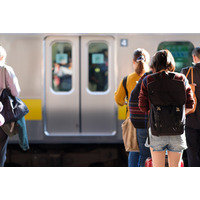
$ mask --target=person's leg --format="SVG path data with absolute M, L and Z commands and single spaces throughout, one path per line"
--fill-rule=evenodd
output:
M 182 152 L 176 152 L 168 151 L 168 163 L 169 167 L 180 167 L 182 156 Z
M 139 156 L 140 156 L 139 152 L 129 152 L 128 161 L 128 167 L 138 167 L 139 160 Z
M 188 149 L 186 150 L 188 161 L 188 166 L 191 167 L 200 167 L 199 149 L 199 139 L 198 139 L 200 134 L 197 130 L 187 127 L 186 128 L 186 138 Z
M 0 167 L 3 167 L 6 160 L 7 145 L 8 143 L 8 136 L 4 133 L 2 129 L 0 127 Z
M 167 151 L 163 150 L 165 151 L 153 151 L 153 148 L 150 147 L 153 164 L 153 167 L 165 167 L 165 152 Z
M 148 157 L 151 157 L 150 149 L 147 147 L 145 147 L 146 140 L 147 138 L 148 130 L 146 129 L 137 129 L 137 138 L 140 152 L 140 156 L 139 165 L 140 167 L 144 167 L 145 166 L 145 162 Z

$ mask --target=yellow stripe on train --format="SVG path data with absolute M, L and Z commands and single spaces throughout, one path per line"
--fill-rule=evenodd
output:
M 25 103 L 29 110 L 29 112 L 25 117 L 26 120 L 42 120 L 42 103 L 41 99 L 23 99 L 21 100 Z
M 27 106 L 29 110 L 29 112 L 25 117 L 26 120 L 42 120 L 42 103 L 41 99 L 22 99 L 22 100 Z M 126 105 L 122 106 L 118 106 L 118 120 L 125 120 L 126 118 Z

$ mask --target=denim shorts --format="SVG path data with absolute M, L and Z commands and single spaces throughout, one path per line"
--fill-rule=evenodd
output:
M 148 144 L 148 137 L 145 144 L 146 147 L 152 147 L 153 149 L 153 151 L 164 151 L 166 150 L 174 152 L 183 152 L 183 150 L 187 149 L 186 139 L 185 135 L 185 131 L 183 134 L 174 136 L 155 136 L 151 134 L 151 130 L 149 128 L 149 136 L 150 144 Z

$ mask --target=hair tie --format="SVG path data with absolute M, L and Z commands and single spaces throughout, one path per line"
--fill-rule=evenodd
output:
M 139 56 L 136 61 L 137 62 L 141 61 L 145 61 L 145 59 L 143 55 L 141 56 Z

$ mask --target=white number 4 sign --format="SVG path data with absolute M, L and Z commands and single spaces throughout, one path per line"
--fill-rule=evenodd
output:
M 122 47 L 127 47 L 128 45 L 128 39 L 122 39 L 121 38 L 120 43 Z

